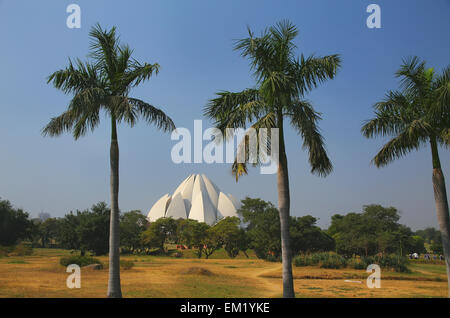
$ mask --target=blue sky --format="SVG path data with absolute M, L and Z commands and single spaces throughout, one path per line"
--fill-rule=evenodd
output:
M 450 0 L 418 1 L 242 1 L 24 1 L 0 0 L 0 196 L 35 215 L 43 211 L 59 217 L 72 210 L 86 208 L 99 201 L 109 202 L 109 123 L 106 119 L 93 133 L 75 142 L 70 135 L 53 138 L 42 138 L 40 131 L 50 118 L 63 112 L 70 98 L 45 83 L 50 73 L 66 66 L 69 57 L 86 58 L 89 46 L 88 31 L 98 21 L 104 28 L 116 25 L 123 41 L 133 47 L 137 60 L 161 64 L 160 74 L 130 93 L 161 108 L 172 117 L 177 126 L 193 129 L 193 119 L 202 119 L 202 107 L 220 90 L 240 90 L 255 85 L 246 60 L 232 50 L 233 40 L 245 37 L 247 24 L 257 33 L 282 19 L 289 19 L 299 28 L 298 53 L 322 55 L 340 53 L 344 62 L 338 76 L 306 96 L 324 116 L 321 127 L 335 171 L 326 179 L 310 175 L 306 154 L 301 150 L 301 141 L 292 129 L 286 135 L 291 191 L 291 214 L 298 216 L 309 214 L 319 218 L 319 226 L 329 226 L 331 214 L 361 211 L 363 205 L 374 203 L 397 207 L 402 213 L 402 222 L 415 229 L 437 225 L 431 181 L 431 156 L 428 148 L 415 152 L 385 168 L 378 169 L 369 163 L 384 140 L 367 140 L 360 135 L 361 123 L 372 116 L 372 105 L 383 97 L 387 90 L 398 88 L 398 81 L 393 75 L 405 56 L 418 55 L 439 71 L 449 63 Z M 236 184 L 227 165 L 173 164 L 169 152 L 175 143 L 170 136 L 142 123 L 131 129 L 125 126 L 119 126 L 120 164 L 120 210 L 141 209 L 145 214 L 159 197 L 172 191 L 190 173 L 204 173 L 222 189 L 241 199 L 248 195 L 277 203 L 276 175 L 261 175 L 254 169 Z M 81 30 L 66 28 L 66 6 L 72 3 L 80 4 L 82 12 Z M 366 28 L 366 8 L 372 2 L 381 6 L 382 29 Z M 450 180 L 449 151 L 441 150 L 441 160 L 445 174 Z

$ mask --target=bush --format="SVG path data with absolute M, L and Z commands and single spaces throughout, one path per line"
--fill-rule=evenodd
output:
M 347 266 L 347 260 L 343 257 L 335 253 L 331 252 L 328 253 L 324 252 L 322 253 L 316 253 L 305 255 L 300 255 L 294 258 L 294 265 L 298 267 L 305 266 L 314 266 L 318 265 L 321 268 L 329 268 L 338 269 Z
M 274 256 L 276 255 L 268 254 L 269 255 L 265 256 L 265 260 L 271 262 L 280 262 L 280 257 Z
M 0 247 L 0 257 L 7 257 L 11 251 L 11 247 L 1 246 Z
M 399 272 L 410 272 L 408 265 L 408 259 L 394 254 L 381 256 L 370 256 L 357 258 L 355 257 L 349 261 L 336 253 L 331 252 L 329 253 L 317 253 L 305 255 L 305 253 L 294 258 L 294 265 L 298 267 L 305 266 L 318 266 L 321 268 L 328 268 L 339 269 L 348 266 L 355 269 L 366 269 L 371 264 L 376 264 L 385 269 L 390 269 Z
M 391 269 L 397 272 L 409 272 L 408 264 L 408 260 L 406 257 L 400 256 L 393 254 L 390 255 L 361 257 L 359 260 L 354 258 L 351 263 L 351 266 L 356 269 L 365 269 L 371 264 L 376 264 L 385 269 Z
M 13 254 L 17 256 L 28 256 L 33 254 L 33 249 L 30 245 L 21 243 L 16 246 L 13 251 Z
M 176 258 L 182 258 L 183 257 L 183 253 L 178 251 L 176 252 L 172 255 L 172 256 Z
M 365 270 L 367 267 L 365 262 L 361 261 L 361 259 L 359 258 L 353 257 L 355 258 L 352 258 L 348 265 L 352 268 L 356 269 Z
M 297 267 L 309 266 L 312 264 L 309 264 L 310 258 L 305 255 L 301 254 L 303 255 L 299 255 L 294 258 L 294 265 Z
M 60 264 L 64 266 L 67 266 L 71 264 L 76 264 L 80 266 L 81 267 L 93 264 L 99 264 L 103 265 L 99 260 L 93 257 L 87 256 L 70 256 L 66 257 L 62 257 L 60 260 Z
M 131 269 L 134 265 L 134 262 L 132 261 L 124 260 L 120 260 L 120 267 L 125 270 Z
M 329 256 L 324 258 L 320 263 L 319 262 L 321 268 L 327 268 L 338 269 L 347 266 L 347 262 L 345 258 L 337 254 L 329 254 Z

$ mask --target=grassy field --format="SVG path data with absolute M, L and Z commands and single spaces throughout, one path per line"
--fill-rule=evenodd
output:
M 136 265 L 131 269 L 121 271 L 123 297 L 278 297 L 282 296 L 281 281 L 281 264 L 255 259 L 252 254 L 250 260 L 243 256 L 236 259 L 229 259 L 220 251 L 210 259 L 180 258 L 157 256 L 122 256 L 122 259 L 133 261 Z M 297 297 L 446 297 L 447 293 L 446 271 L 443 265 L 413 263 L 410 267 L 412 273 L 399 273 L 382 271 L 381 289 L 368 289 L 365 282 L 368 275 L 364 270 L 342 269 L 336 270 L 313 267 L 294 267 L 295 289 Z M 59 257 L 69 255 L 68 251 L 56 249 L 35 249 L 32 256 L 12 256 L 0 258 L 0 297 L 106 297 L 108 269 L 96 270 L 81 269 L 81 289 L 68 289 L 65 284 L 69 274 L 65 272 L 65 268 L 59 264 Z M 102 262 L 107 263 L 107 257 L 98 257 Z

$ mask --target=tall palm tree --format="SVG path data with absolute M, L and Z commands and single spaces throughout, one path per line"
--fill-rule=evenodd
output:
M 264 31 L 260 37 L 255 37 L 252 31 L 248 29 L 249 37 L 237 41 L 234 49 L 240 51 L 242 56 L 250 60 L 250 65 L 256 80 L 256 87 L 244 90 L 236 93 L 227 91 L 217 93 L 218 97 L 211 100 L 205 108 L 205 115 L 215 120 L 215 124 L 222 132 L 229 128 L 244 128 L 248 122 L 253 123 L 252 127 L 258 132 L 260 128 L 279 128 L 279 162 L 277 174 L 278 200 L 281 229 L 282 258 L 283 270 L 283 297 L 295 297 L 294 291 L 288 226 L 290 203 L 290 196 L 287 159 L 284 138 L 284 117 L 289 118 L 292 127 L 301 135 L 303 142 L 303 147 L 309 151 L 309 160 L 313 173 L 324 176 L 332 172 L 332 165 L 325 150 L 323 138 L 320 133 L 317 123 L 321 118 L 319 113 L 315 111 L 310 103 L 303 99 L 304 95 L 324 81 L 334 78 L 340 65 L 340 57 L 336 55 L 321 57 L 310 56 L 306 58 L 302 55 L 296 58 L 294 40 L 298 33 L 297 28 L 288 21 L 282 21 Z M 233 172 L 237 179 L 243 174 L 247 173 L 246 162 L 242 163 L 236 161 L 233 165 Z
M 175 127 L 172 120 L 161 110 L 139 99 L 128 97 L 130 89 L 149 79 L 152 75 L 158 73 L 159 65 L 146 63 L 142 64 L 131 57 L 133 51 L 126 45 L 120 45 L 115 26 L 109 31 L 102 29 L 98 24 L 90 30 L 91 44 L 91 54 L 92 62 L 83 62 L 77 58 L 75 65 L 69 59 L 69 66 L 50 75 L 48 79 L 48 83 L 52 82 L 55 87 L 67 94 L 74 95 L 66 111 L 59 116 L 51 119 L 49 123 L 43 130 L 43 135 L 56 136 L 71 131 L 75 140 L 86 134 L 88 130 L 93 131 L 100 122 L 100 110 L 104 111 L 111 119 L 110 167 L 111 171 L 110 180 L 111 204 L 109 252 L 109 279 L 107 297 L 121 297 L 120 275 L 119 236 L 119 207 L 118 203 L 119 181 L 119 151 L 116 125 L 125 122 L 132 127 L 140 116 L 150 124 L 154 124 L 164 131 L 172 131 Z
M 449 210 L 444 176 L 442 172 L 438 149 L 439 145 L 446 147 L 450 146 L 450 69 L 449 65 L 441 74 L 436 74 L 433 68 L 427 68 L 425 62 L 416 57 L 403 60 L 403 64 L 396 73 L 396 77 L 401 78 L 401 91 L 389 91 L 384 100 L 374 105 L 375 117 L 365 122 L 362 128 L 363 135 L 368 138 L 373 138 L 377 136 L 387 136 L 392 137 L 380 150 L 372 161 L 378 167 L 384 166 L 412 151 L 428 144 L 431 148 L 433 172 L 432 176 L 437 216 L 440 228 L 446 262 L 450 296 L 450 233 Z

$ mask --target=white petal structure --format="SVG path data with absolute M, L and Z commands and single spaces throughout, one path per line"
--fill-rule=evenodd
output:
M 222 192 L 220 192 L 218 202 L 217 209 L 220 214 L 222 217 L 226 217 L 235 216 L 236 213 L 234 204 L 232 200 L 226 195 Z
M 181 195 L 181 193 L 177 193 L 172 199 L 168 206 L 167 211 L 166 209 L 165 217 L 171 217 L 175 219 L 181 218 L 185 218 L 187 217 L 185 205 Z
M 224 217 L 238 216 L 237 211 L 240 207 L 240 203 L 233 196 L 224 194 L 213 182 L 204 175 L 196 174 L 188 177 L 179 185 L 171 196 L 167 194 L 160 198 L 153 206 L 150 210 L 147 217 L 150 222 L 154 221 L 162 217 L 171 217 L 175 219 L 182 218 L 188 218 L 212 225 Z
M 165 212 L 168 204 L 166 204 L 170 201 L 170 197 L 167 193 L 157 201 L 153 206 L 148 214 L 148 218 L 150 222 L 152 222 L 160 218 L 165 216 Z

